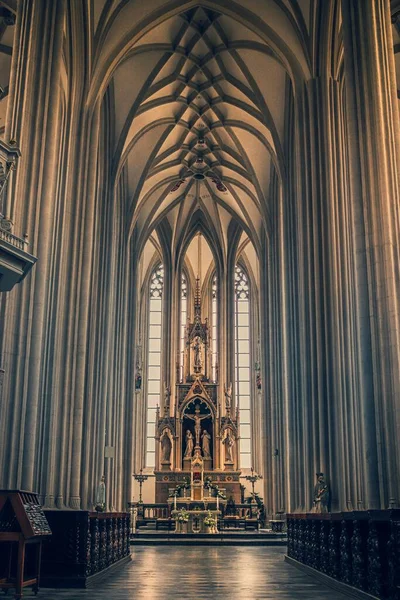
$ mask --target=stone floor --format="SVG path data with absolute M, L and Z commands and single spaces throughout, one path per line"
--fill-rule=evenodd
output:
M 255 600 L 259 599 L 280 600 L 344 600 L 348 597 L 320 584 L 294 567 L 284 562 L 284 548 L 266 547 L 170 547 L 164 546 L 134 548 L 132 556 L 133 560 L 94 588 L 83 590 L 63 590 L 41 589 L 37 600 L 140 600 L 177 599 L 196 600 L 200 599 Z M 30 591 L 26 590 L 23 596 L 33 598 Z

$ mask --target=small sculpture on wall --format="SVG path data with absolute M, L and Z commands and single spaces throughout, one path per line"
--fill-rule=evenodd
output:
M 137 391 L 137 392 L 141 390 L 142 382 L 142 376 L 140 372 L 137 372 L 135 378 L 135 391 Z
M 106 494 L 105 479 L 104 474 L 101 478 L 100 482 L 96 490 L 95 501 L 95 510 L 98 512 L 102 512 L 105 510 L 106 500 Z
M 228 428 L 226 431 L 226 434 L 223 440 L 223 443 L 225 447 L 225 462 L 228 463 L 233 463 L 233 447 L 235 443 L 235 440 L 233 435 L 231 429 Z
M 232 401 L 232 383 L 230 383 L 229 386 L 225 385 L 225 391 L 224 389 L 225 399 L 225 404 L 227 413 L 229 412 L 231 407 Z
M 164 429 L 164 430 L 161 437 L 161 462 L 164 464 L 170 464 L 171 453 L 172 449 L 172 444 L 169 433 L 168 429 Z
M 193 453 L 193 449 L 194 445 L 193 440 L 193 435 L 191 431 L 187 429 L 186 436 L 186 447 L 185 451 L 184 458 L 191 458 Z
M 206 458 L 211 458 L 210 447 L 210 443 L 211 437 L 209 433 L 204 429 L 201 437 L 202 441 L 202 445 L 203 457 Z
M 325 481 L 324 475 L 321 471 L 320 473 L 316 473 L 317 478 L 317 482 L 314 487 L 313 504 L 312 513 L 325 513 L 329 512 L 329 508 L 330 492 L 329 487 Z
M 200 340 L 201 339 L 197 336 L 194 341 L 193 346 L 192 345 L 194 352 L 194 369 L 195 373 L 200 373 L 202 369 L 203 365 L 201 350 L 202 350 Z
M 171 390 L 170 386 L 166 383 L 164 383 L 164 412 L 165 414 L 169 413 L 170 403 Z

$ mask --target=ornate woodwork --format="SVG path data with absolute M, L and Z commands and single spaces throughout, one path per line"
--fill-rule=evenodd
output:
M 328 574 L 329 572 L 329 544 L 328 546 L 329 530 L 330 530 L 329 523 L 325 520 L 321 520 L 320 537 L 320 569 L 323 573 Z
M 345 583 L 379 598 L 391 600 L 399 600 L 400 564 L 399 554 L 400 544 L 400 510 L 373 510 L 326 514 L 287 514 L 288 556 Z
M 353 534 L 351 540 L 352 555 L 353 585 L 362 590 L 366 589 L 366 577 L 367 573 L 366 564 L 366 559 L 365 544 L 362 538 L 363 533 L 362 528 L 363 522 L 359 520 L 353 520 Z
M 202 458 L 205 477 L 210 477 L 213 483 L 221 483 L 226 491 L 227 497 L 232 496 L 235 502 L 240 502 L 239 461 L 239 413 L 233 409 L 231 385 L 222 387 L 218 381 L 211 380 L 212 371 L 209 327 L 206 319 L 202 321 L 199 284 L 197 279 L 194 301 L 194 318 L 192 323 L 188 321 L 185 332 L 185 347 L 182 375 L 173 392 L 167 383 L 164 387 L 164 399 L 160 399 L 160 408 L 157 409 L 155 433 L 156 445 L 156 466 L 155 470 L 156 484 L 155 503 L 165 503 L 174 488 L 191 478 L 191 460 L 197 457 Z
M 7 593 L 10 588 L 15 588 L 15 598 L 22 598 L 23 588 L 30 586 L 37 595 L 39 589 L 41 562 L 42 541 L 53 535 L 36 493 L 16 490 L 0 490 L 0 589 Z
M 42 581 L 45 586 L 85 587 L 89 579 L 110 567 L 128 559 L 130 555 L 129 537 L 130 523 L 130 513 L 102 513 L 83 511 L 46 510 L 45 514 L 53 530 L 53 535 L 50 543 L 46 544 L 43 550 L 43 558 Z
M 341 522 L 341 528 L 339 541 L 340 555 L 340 579 L 345 583 L 351 585 L 352 581 L 352 572 L 351 549 L 351 530 L 350 530 L 352 523 L 344 519 Z

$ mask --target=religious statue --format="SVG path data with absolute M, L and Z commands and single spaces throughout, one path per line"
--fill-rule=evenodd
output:
M 313 505 L 312 512 L 317 513 L 328 513 L 328 506 L 330 497 L 330 493 L 329 488 L 327 484 L 324 479 L 324 473 L 317 473 L 317 482 L 314 488 L 313 501 Z
M 234 499 L 232 495 L 230 495 L 226 505 L 226 510 L 225 512 L 226 516 L 236 516 L 236 504 Z
M 104 475 L 101 478 L 100 482 L 96 490 L 95 501 L 95 509 L 97 512 L 101 512 L 105 511 L 106 497 L 105 478 Z
M 190 458 L 192 457 L 193 449 L 193 436 L 190 430 L 187 430 L 186 435 L 186 448 L 184 456 L 184 458 Z
M 164 384 L 164 395 L 166 404 L 170 405 L 169 404 L 169 400 L 171 393 L 170 386 L 165 383 Z
M 229 386 L 225 385 L 225 392 L 224 390 L 225 398 L 225 402 L 226 408 L 227 410 L 231 408 L 232 396 L 232 383 L 230 383 Z
M 162 463 L 170 463 L 170 461 L 172 446 L 171 440 L 167 429 L 164 429 L 161 439 L 161 459 Z
M 204 429 L 201 437 L 202 439 L 202 445 L 203 457 L 206 458 L 211 458 L 210 449 L 210 443 L 211 437 L 209 433 Z
M 194 371 L 197 373 L 201 371 L 203 364 L 202 365 L 201 346 L 199 338 L 200 337 L 196 337 L 192 347 L 193 347 L 194 353 Z
M 170 386 L 165 383 L 164 384 L 164 412 L 167 413 L 169 412 L 170 400 L 171 393 Z
M 196 447 L 200 447 L 201 422 L 204 419 L 209 417 L 209 414 L 203 415 L 205 416 L 200 416 L 200 409 L 199 405 L 195 405 L 195 413 L 194 415 L 186 414 L 185 416 L 195 421 L 195 437 Z
M 235 442 L 235 440 L 230 429 L 227 429 L 227 431 L 224 440 L 223 438 L 223 443 L 225 447 L 225 462 L 231 463 L 233 462 L 232 449 Z
M 135 378 L 135 390 L 138 391 L 141 389 L 142 383 L 142 376 L 140 372 L 137 372 Z

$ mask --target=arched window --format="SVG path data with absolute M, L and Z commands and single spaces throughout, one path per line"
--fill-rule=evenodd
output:
M 185 346 L 185 331 L 187 320 L 187 281 L 184 273 L 182 273 L 181 282 L 181 308 L 180 331 L 180 381 L 183 381 L 184 374 L 183 373 L 184 364 Z
M 217 277 L 215 274 L 212 280 L 212 347 L 212 380 L 217 382 L 217 367 L 218 360 L 217 321 L 218 317 L 217 310 L 218 301 L 217 300 Z
M 155 432 L 156 410 L 157 404 L 160 404 L 161 392 L 161 348 L 162 326 L 162 301 L 164 278 L 164 272 L 163 265 L 159 265 L 153 272 L 150 279 L 149 296 L 149 324 L 148 347 L 147 386 L 147 421 L 146 444 L 146 467 L 155 467 Z
M 235 270 L 235 387 L 235 392 L 236 400 L 240 413 L 240 468 L 250 468 L 252 464 L 251 441 L 251 395 L 250 372 L 250 290 L 248 277 L 244 270 L 237 264 Z

